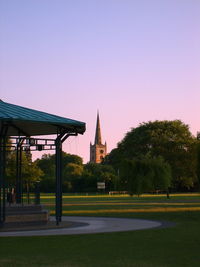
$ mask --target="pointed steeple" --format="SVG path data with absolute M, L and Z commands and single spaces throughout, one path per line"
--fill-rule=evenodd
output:
M 100 121 L 99 116 L 99 112 L 98 110 L 97 115 L 96 129 L 95 136 L 94 144 L 93 146 L 90 142 L 90 162 L 93 163 L 101 163 L 104 159 L 107 153 L 107 146 L 105 141 L 105 145 L 103 144 L 102 143 L 101 134 Z
M 94 144 L 96 144 L 100 145 L 102 143 L 101 140 L 101 134 L 100 123 L 99 114 L 99 110 L 97 113 L 97 120 L 96 127 L 95 140 Z

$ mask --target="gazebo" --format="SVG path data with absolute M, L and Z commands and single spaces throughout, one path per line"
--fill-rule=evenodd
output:
M 9 149 L 16 151 L 16 181 L 15 185 L 16 189 L 16 201 L 19 205 L 22 204 L 22 188 L 21 165 L 21 159 L 22 151 L 32 151 L 55 150 L 55 160 L 56 170 L 55 174 L 56 184 L 55 192 L 56 200 L 55 207 L 56 205 L 56 223 L 61 222 L 62 212 L 62 166 L 61 162 L 62 154 L 62 144 L 69 136 L 76 136 L 85 132 L 86 127 L 85 123 L 39 111 L 16 105 L 10 104 L 0 100 L 0 225 L 4 225 L 6 217 L 6 180 L 5 176 L 6 160 L 6 151 Z M 7 138 L 11 138 L 12 142 L 11 144 L 7 144 Z M 52 134 L 55 138 L 49 139 L 45 137 Z M 42 135 L 45 138 L 41 138 Z

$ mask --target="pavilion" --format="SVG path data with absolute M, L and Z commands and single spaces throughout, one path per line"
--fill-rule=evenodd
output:
M 86 127 L 85 123 L 79 121 L 66 118 L 35 110 L 16 105 L 10 104 L 0 100 L 0 225 L 4 225 L 6 217 L 6 180 L 5 175 L 6 151 L 10 149 L 16 151 L 16 202 L 20 205 L 22 202 L 22 188 L 21 165 L 21 157 L 22 151 L 28 151 L 55 150 L 55 155 L 56 173 L 55 171 L 56 186 L 55 190 L 56 196 L 56 221 L 58 225 L 61 221 L 62 213 L 62 180 L 61 173 L 62 144 L 69 136 L 76 136 L 85 132 Z M 12 142 L 10 145 L 6 143 L 7 138 L 11 138 Z M 45 137 L 52 134 L 55 138 L 49 139 Z

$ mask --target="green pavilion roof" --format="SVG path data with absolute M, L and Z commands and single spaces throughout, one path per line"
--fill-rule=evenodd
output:
M 41 135 L 47 135 L 56 134 L 63 130 L 70 133 L 75 132 L 73 133 L 83 134 L 85 131 L 85 123 L 78 121 L 58 116 L 43 112 L 31 109 L 16 105 L 10 104 L 0 100 L 0 133 L 3 125 L 9 125 L 7 135 L 10 136 L 18 136 L 20 131 L 20 135 L 30 136 Z

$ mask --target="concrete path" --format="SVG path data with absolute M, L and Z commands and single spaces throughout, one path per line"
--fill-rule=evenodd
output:
M 4 232 L 0 232 L 0 237 L 5 236 L 38 236 L 59 235 L 63 235 L 86 234 L 97 233 L 114 232 L 129 231 L 146 229 L 151 228 L 161 227 L 165 224 L 161 223 L 163 222 L 138 219 L 117 218 L 99 217 L 91 217 L 69 216 L 63 216 L 62 219 L 64 221 L 71 222 L 75 222 L 74 226 L 65 228 L 53 229 L 38 230 L 16 231 Z M 51 217 L 51 221 L 56 219 L 53 217 Z M 169 224 L 164 226 L 170 226 Z

